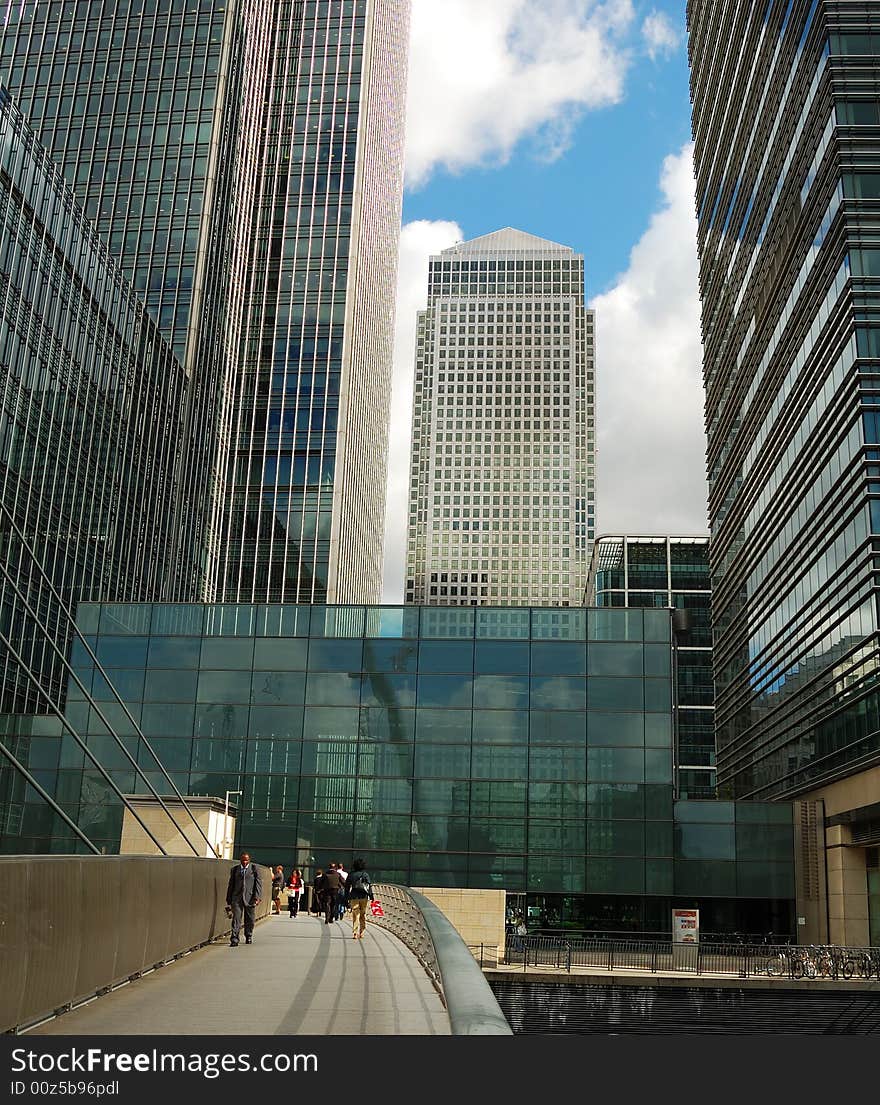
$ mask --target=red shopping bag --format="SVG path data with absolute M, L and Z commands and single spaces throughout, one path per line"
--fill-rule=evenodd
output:
M 370 905 L 371 913 L 374 917 L 384 917 L 384 911 L 379 899 L 372 900 Z

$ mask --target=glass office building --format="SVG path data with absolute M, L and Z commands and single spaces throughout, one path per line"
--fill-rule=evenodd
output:
M 2 75 L 25 117 L 68 180 L 84 210 L 183 365 L 188 378 L 180 443 L 189 469 L 197 474 L 178 501 L 180 562 L 194 567 L 193 587 L 211 587 L 231 436 L 227 405 L 233 396 L 250 232 L 249 218 L 257 176 L 257 145 L 261 139 L 271 26 L 267 0 L 244 4 L 222 0 L 112 0 L 15 3 L 10 0 L 3 6 Z
M 266 862 L 297 865 L 308 874 L 331 861 L 362 854 L 375 878 L 418 886 L 496 888 L 528 895 L 562 923 L 667 930 L 671 905 L 699 904 L 707 929 L 791 932 L 794 895 L 793 813 L 789 804 L 674 802 L 672 783 L 671 616 L 668 610 L 498 608 L 84 605 L 77 622 L 183 793 L 219 795 L 241 789 L 235 842 Z M 51 790 L 96 844 L 118 850 L 122 817 L 121 805 L 59 724 L 55 734 L 30 735 L 29 748 Z M 72 657 L 89 695 L 70 689 L 66 719 L 82 734 L 126 794 L 145 788 L 94 711 L 99 705 L 149 773 L 151 761 L 83 647 L 77 645 Z M 59 835 L 31 840 L 34 851 L 70 850 L 76 843 Z
M 381 585 L 394 306 L 403 181 L 403 133 L 410 0 L 286 0 L 275 5 L 270 86 L 253 231 L 255 251 L 248 287 L 239 384 L 231 412 L 232 456 L 218 551 L 217 597 L 227 601 L 342 602 L 378 601 Z
M 377 601 L 381 582 L 393 324 L 403 171 L 403 125 L 410 0 L 41 0 L 24 4 L 3 2 L 2 65 L 9 87 L 182 361 L 191 380 L 183 452 L 200 476 L 179 506 L 200 551 L 202 597 L 249 601 Z
M 181 584 L 175 552 L 176 461 L 186 383 L 184 371 L 50 159 L 4 90 L 0 87 L 0 504 L 0 631 L 8 643 L 0 643 L 0 709 L 9 712 L 47 712 L 49 699 L 60 703 L 67 678 L 57 651 L 66 654 L 72 628 L 67 613 L 82 599 L 152 600 L 190 594 Z
M 429 261 L 427 308 L 418 314 L 410 471 L 410 494 L 405 601 L 433 605 L 579 605 L 583 592 L 594 529 L 595 466 L 593 313 L 584 307 L 584 258 L 569 248 L 507 227 L 446 249 Z
M 760 798 L 811 795 L 825 802 L 832 940 L 867 943 L 869 913 L 880 911 L 880 900 L 868 894 L 867 856 L 880 841 L 880 700 L 877 693 L 878 657 L 877 558 L 880 552 L 880 424 L 877 371 L 880 360 L 880 10 L 872 4 L 692 0 L 688 5 L 706 394 L 719 788 L 733 797 Z
M 675 720 L 674 761 L 676 792 L 678 798 L 715 798 L 714 689 L 712 665 L 711 598 L 708 537 L 601 536 L 594 545 L 584 604 L 605 607 L 673 608 L 685 612 L 674 622 L 674 698 Z
M 213 279 L 206 266 L 210 234 L 224 231 L 236 152 L 233 140 L 240 128 L 231 103 L 241 94 L 244 36 L 237 4 L 218 0 L 138 0 L 41 2 L 5 3 L 2 48 L 4 78 L 21 111 L 65 175 L 83 207 L 183 363 L 195 340 L 204 281 Z M 252 56 L 260 50 L 251 34 L 246 43 Z M 251 9 L 269 11 L 259 0 Z

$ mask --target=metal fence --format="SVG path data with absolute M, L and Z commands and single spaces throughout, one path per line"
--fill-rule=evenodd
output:
M 504 965 L 526 969 L 533 967 L 569 971 L 578 968 L 612 971 L 625 970 L 654 973 L 677 972 L 700 975 L 710 974 L 749 978 L 823 979 L 863 981 L 880 980 L 880 948 L 860 948 L 829 946 L 802 947 L 785 944 L 777 945 L 729 943 L 674 944 L 670 941 L 545 936 L 530 935 L 507 937 Z M 484 969 L 499 966 L 494 949 L 475 945 L 470 948 Z
M 671 939 L 670 931 L 654 931 L 646 930 L 635 932 L 616 930 L 605 930 L 591 929 L 530 927 L 528 935 L 570 940 L 608 940 L 620 943 L 668 943 Z M 702 929 L 700 935 L 703 943 L 753 946 L 776 945 L 787 945 L 795 942 L 789 934 L 765 933 L 713 933 Z M 508 939 L 515 934 L 512 925 L 507 931 Z

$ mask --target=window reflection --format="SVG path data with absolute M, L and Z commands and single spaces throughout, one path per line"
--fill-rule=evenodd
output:
M 314 866 L 361 850 L 379 878 L 393 871 L 424 886 L 536 887 L 549 894 L 593 895 L 604 900 L 697 893 L 785 895 L 791 884 L 793 840 L 790 807 L 679 800 L 673 821 L 671 689 L 666 610 L 464 610 L 346 607 L 295 613 L 296 628 L 319 629 L 320 636 L 269 636 L 266 626 L 283 624 L 270 607 L 233 607 L 199 615 L 210 628 L 204 637 L 192 635 L 193 618 L 162 606 L 162 633 L 131 632 L 144 618 L 109 620 L 115 632 L 96 639 L 106 657 L 124 658 L 133 666 L 114 668 L 167 765 L 195 792 L 217 794 L 242 788 L 240 840 L 265 851 L 295 848 L 299 863 Z M 57 786 L 77 797 L 83 785 L 83 757 L 62 740 L 50 770 L 62 770 Z M 679 736 L 695 758 L 712 746 L 693 707 L 693 726 L 683 710 Z M 131 771 L 109 744 L 100 748 L 114 771 Z M 106 702 L 115 727 L 125 729 L 116 703 Z M 847 729 L 826 743 L 829 754 L 847 738 Z M 538 638 L 519 635 L 535 622 Z M 863 696 L 859 719 L 872 716 Z M 656 639 L 644 644 L 646 624 Z M 103 726 L 94 739 L 110 741 Z

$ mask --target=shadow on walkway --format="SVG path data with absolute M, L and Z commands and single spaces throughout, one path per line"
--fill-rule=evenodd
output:
M 231 949 L 226 942 L 210 945 L 31 1030 L 30 1034 L 63 1035 L 387 1035 L 450 1035 L 449 1016 L 420 963 L 396 937 L 372 924 L 362 940 L 352 940 L 348 918 L 330 925 L 305 914 L 293 919 L 286 914 L 268 918 L 256 927 L 253 944 Z

